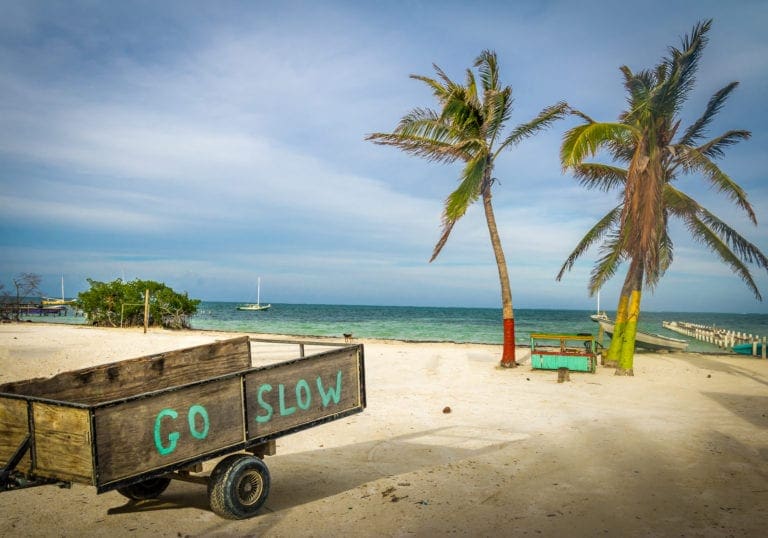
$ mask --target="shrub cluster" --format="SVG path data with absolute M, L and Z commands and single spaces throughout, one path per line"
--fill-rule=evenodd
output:
M 189 316 L 196 313 L 200 300 L 189 298 L 186 292 L 181 295 L 163 283 L 137 279 L 127 283 L 119 279 L 110 282 L 103 282 L 87 279 L 90 286 L 89 290 L 78 294 L 77 307 L 82 310 L 91 324 L 98 326 L 126 327 L 133 326 L 142 326 L 144 322 L 144 304 L 145 290 L 149 290 L 149 325 L 175 329 L 190 328 Z

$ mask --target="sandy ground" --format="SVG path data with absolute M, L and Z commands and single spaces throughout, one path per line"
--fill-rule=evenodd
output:
M 93 487 L 75 484 L 70 490 L 49 486 L 0 493 L 0 536 L 379 536 L 765 536 L 768 532 L 768 361 L 730 356 L 687 354 L 637 354 L 634 378 L 614 376 L 611 369 L 599 368 L 597 374 L 571 373 L 571 382 L 559 384 L 555 371 L 531 370 L 525 347 L 517 350 L 523 366 L 510 370 L 498 368 L 499 346 L 364 341 L 368 405 L 364 413 L 278 439 L 277 455 L 266 458 L 272 475 L 272 491 L 259 515 L 246 521 L 225 521 L 210 511 L 204 486 L 175 481 L 158 500 L 134 504 L 114 491 L 98 495 Z M 0 384 L 212 341 L 233 334 L 99 329 L 36 324 L 0 325 Z M 285 346 L 255 346 L 255 361 L 285 354 Z

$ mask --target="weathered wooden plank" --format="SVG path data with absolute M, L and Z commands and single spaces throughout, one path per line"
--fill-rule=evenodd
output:
M 0 467 L 4 467 L 21 444 L 23 440 L 29 432 L 28 413 L 27 402 L 22 400 L 0 397 Z M 22 471 L 29 471 L 31 461 L 28 453 L 16 468 Z
M 32 407 L 34 426 L 34 440 L 35 446 L 34 471 L 37 475 L 89 484 L 93 484 L 93 463 L 91 444 L 91 430 L 90 411 L 86 409 L 60 406 L 37 402 L 33 402 Z
M 245 369 L 251 367 L 249 338 L 245 336 L 215 343 L 162 353 L 74 371 L 65 372 L 48 379 L 33 379 L 0 385 L 1 392 L 86 404 L 95 404 L 198 381 Z
M 237 376 L 230 378 L 170 391 L 145 398 L 127 401 L 116 405 L 96 409 L 95 418 L 98 476 L 98 486 L 193 458 L 244 442 L 242 377 Z
M 248 439 L 253 439 L 296 428 L 339 413 L 362 407 L 360 377 L 361 360 L 357 348 L 347 348 L 298 361 L 291 364 L 281 364 L 274 368 L 254 371 L 245 375 L 246 402 Z

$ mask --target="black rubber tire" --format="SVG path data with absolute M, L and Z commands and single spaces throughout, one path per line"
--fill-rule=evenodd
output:
M 138 483 L 123 487 L 117 488 L 117 491 L 124 496 L 133 500 L 143 500 L 154 499 L 164 492 L 172 480 L 166 477 L 160 477 L 152 478 Z
M 224 518 L 231 519 L 245 519 L 254 516 L 266 500 L 269 493 L 270 483 L 270 475 L 266 464 L 259 458 L 246 454 L 234 454 L 225 458 L 218 463 L 210 475 L 208 487 L 208 493 L 210 506 L 214 513 Z

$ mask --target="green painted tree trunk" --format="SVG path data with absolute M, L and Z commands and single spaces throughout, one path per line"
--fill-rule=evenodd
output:
M 633 290 L 629 302 L 627 320 L 622 337 L 620 354 L 617 362 L 615 375 L 620 375 L 633 376 L 633 362 L 640 309 L 641 296 L 642 294 L 640 290 Z
M 619 361 L 621 353 L 623 340 L 628 317 L 628 307 L 632 289 L 632 274 L 634 270 L 634 264 L 632 264 L 625 277 L 621 292 L 617 309 L 616 317 L 614 321 L 614 332 L 611 338 L 611 342 L 605 358 L 603 362 L 603 366 L 615 368 Z
M 616 317 L 614 321 L 614 330 L 609 347 L 603 362 L 603 366 L 615 368 L 618 362 L 621 350 L 621 344 L 623 337 L 627 316 L 627 307 L 629 300 L 629 294 L 625 295 L 622 291 L 619 300 Z
M 633 263 L 630 268 L 628 279 L 631 289 L 627 309 L 626 321 L 621 340 L 621 348 L 616 367 L 615 375 L 628 376 L 634 376 L 633 363 L 642 294 L 643 274 L 643 269 L 641 265 Z

